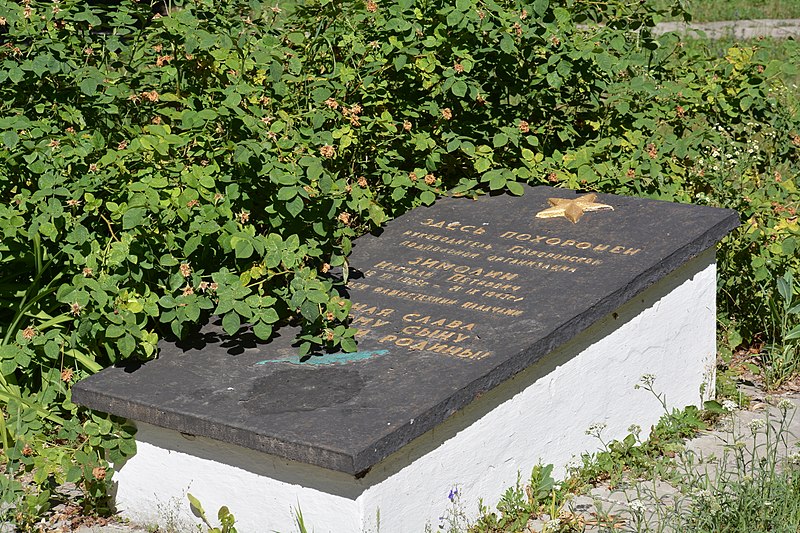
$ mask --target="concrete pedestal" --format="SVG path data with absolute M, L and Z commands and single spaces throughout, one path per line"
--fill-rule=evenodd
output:
M 622 439 L 631 424 L 639 424 L 645 431 L 665 413 L 655 397 L 634 387 L 645 373 L 655 375 L 655 389 L 665 395 L 670 408 L 701 404 L 714 391 L 715 345 L 715 267 L 713 246 L 677 269 L 518 374 L 490 390 L 370 468 L 363 476 L 290 460 L 231 444 L 138 422 L 138 453 L 118 469 L 116 503 L 123 514 L 136 522 L 186 526 L 198 522 L 190 513 L 186 492 L 198 497 L 211 518 L 222 504 L 231 508 L 239 533 L 286 532 L 297 531 L 294 513 L 300 508 L 308 529 L 318 532 L 419 532 L 429 525 L 435 531 L 448 506 L 450 489 L 457 488 L 467 516 L 476 517 L 479 499 L 493 506 L 506 488 L 516 483 L 518 472 L 524 482 L 537 462 L 555 464 L 555 475 L 562 476 L 567 463 L 582 452 L 598 449 L 598 441 L 585 433 L 590 424 L 605 424 L 604 439 Z M 507 342 L 524 344 L 526 340 L 509 338 Z

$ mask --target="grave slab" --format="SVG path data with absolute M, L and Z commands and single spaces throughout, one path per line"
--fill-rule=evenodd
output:
M 137 421 L 138 454 L 117 470 L 117 505 L 133 519 L 160 521 L 169 507 L 188 520 L 186 491 L 200 498 L 207 510 L 226 504 L 236 516 L 238 531 L 293 530 L 292 510 L 299 505 L 307 522 L 318 531 L 376 531 L 398 531 L 421 531 L 445 513 L 451 488 L 458 487 L 465 509 L 472 513 L 479 497 L 490 503 L 540 460 L 561 467 L 574 455 L 597 446 L 584 432 L 591 423 L 606 423 L 606 438 L 622 438 L 632 422 L 647 428 L 661 416 L 659 403 L 633 388 L 642 374 L 656 374 L 656 385 L 674 407 L 700 403 L 712 391 L 715 350 L 715 243 L 739 223 L 735 211 L 600 194 L 591 197 L 566 190 L 535 186 L 521 197 L 489 196 L 475 200 L 447 198 L 391 221 L 380 234 L 361 237 L 355 243 L 347 288 L 353 304 L 353 325 L 360 329 L 358 352 L 297 357 L 293 329 L 285 327 L 267 344 L 246 331 L 228 338 L 214 320 L 185 342 L 162 342 L 159 359 L 141 365 L 109 368 L 73 386 L 74 402 Z

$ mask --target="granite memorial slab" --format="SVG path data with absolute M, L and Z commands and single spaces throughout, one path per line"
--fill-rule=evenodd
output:
M 253 453 L 314 469 L 354 486 L 336 496 L 354 501 L 370 492 L 370 475 L 383 484 L 405 468 L 401 463 L 371 474 L 376 465 L 391 463 L 458 413 L 473 409 L 476 420 L 488 417 L 501 400 L 503 386 L 518 393 L 574 357 L 553 355 L 566 346 L 589 348 L 588 334 L 600 342 L 625 324 L 636 324 L 648 313 L 659 313 L 659 301 L 703 274 L 704 290 L 680 289 L 700 294 L 713 331 L 713 248 L 739 221 L 735 211 L 602 194 L 585 194 L 547 187 L 527 187 L 522 197 L 443 198 L 430 207 L 417 209 L 387 224 L 381 233 L 358 238 L 353 249 L 347 290 L 352 305 L 352 325 L 359 329 L 357 352 L 297 356 L 294 329 L 284 328 L 267 344 L 245 330 L 230 338 L 214 320 L 186 341 L 160 343 L 160 358 L 138 366 L 113 366 L 73 386 L 73 402 L 134 420 L 144 427 L 160 428 L 237 447 L 243 457 Z M 688 315 L 660 344 L 681 336 L 693 319 Z M 543 369 L 527 385 L 519 385 L 519 376 L 534 367 Z M 362 504 L 353 523 L 363 529 L 366 520 Z M 691 297 L 681 296 L 673 305 L 691 305 Z M 703 364 L 708 364 L 708 340 L 703 343 Z M 461 430 L 441 431 L 443 438 L 451 438 Z M 408 454 L 410 463 L 425 454 L 420 451 Z M 494 405 L 476 408 L 485 396 Z M 292 473 L 270 474 L 284 481 Z M 330 493 L 323 482 L 316 490 Z M 669 323 L 653 327 L 669 330 Z M 676 354 L 675 364 L 685 366 Z

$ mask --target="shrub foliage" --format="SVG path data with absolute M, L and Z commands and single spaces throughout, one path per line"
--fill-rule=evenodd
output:
M 797 178 L 800 138 L 797 92 L 782 81 L 796 74 L 796 61 L 770 61 L 760 48 L 733 47 L 719 60 L 671 35 L 655 37 L 650 30 L 663 14 L 645 3 L 618 0 L 446 1 L 315 0 L 294 5 L 250 0 L 192 0 L 167 8 L 131 0 L 112 5 L 74 0 L 48 2 L 0 0 L 0 283 L 0 432 L 8 459 L 42 471 L 41 481 L 68 478 L 102 489 L 106 475 L 72 466 L 77 448 L 89 466 L 133 453 L 128 429 L 99 414 L 80 413 L 68 398 L 74 380 L 126 358 L 154 358 L 159 337 L 190 334 L 192 326 L 216 314 L 229 334 L 249 323 L 257 337 L 268 340 L 276 327 L 292 321 L 303 326 L 298 349 L 354 349 L 353 330 L 347 326 L 349 303 L 337 290 L 342 281 L 328 270 L 340 269 L 345 279 L 352 238 L 442 194 L 522 193 L 521 183 L 541 183 L 738 208 L 745 225 L 723 245 L 721 291 L 732 340 L 770 330 L 759 311 L 772 293 L 775 275 L 798 268 Z

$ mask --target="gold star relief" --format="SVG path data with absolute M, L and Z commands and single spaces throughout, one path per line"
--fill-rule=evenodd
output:
M 598 195 L 591 193 L 573 199 L 561 198 L 549 198 L 548 200 L 550 207 L 536 214 L 536 218 L 550 218 L 565 217 L 573 223 L 575 223 L 587 212 L 606 210 L 613 210 L 612 206 L 595 202 Z

